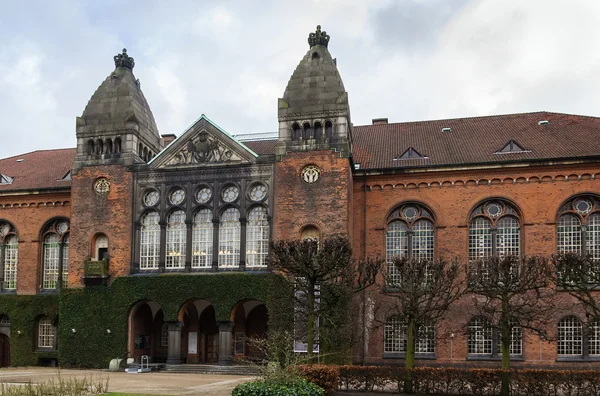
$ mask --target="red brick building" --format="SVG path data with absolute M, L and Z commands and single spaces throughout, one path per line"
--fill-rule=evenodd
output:
M 252 292 L 252 284 L 270 274 L 267 261 L 270 240 L 348 235 L 356 257 L 407 255 L 424 259 L 459 257 L 465 261 L 497 255 L 549 255 L 559 252 L 586 252 L 600 260 L 600 118 L 545 112 L 391 124 L 385 119 L 374 120 L 372 125 L 357 126 L 351 123 L 349 99 L 334 59 L 328 51 L 329 37 L 319 29 L 309 36 L 310 49 L 301 60 L 278 103 L 279 136 L 265 139 L 235 138 L 203 115 L 178 137 L 159 134 L 150 107 L 133 74 L 134 60 L 124 52 L 114 57 L 115 69 L 101 84 L 76 122 L 76 149 L 38 151 L 0 160 L 0 365 L 48 363 L 99 365 L 104 361 L 75 357 L 67 350 L 73 344 L 90 353 L 103 353 L 89 339 L 101 339 L 109 358 L 124 352 L 137 359 L 146 354 L 155 362 L 230 364 L 235 357 L 257 354 L 244 341 L 248 337 L 266 334 L 270 317 L 263 292 Z M 546 341 L 524 331 L 514 337 L 513 359 L 521 364 L 551 365 L 563 361 L 591 362 L 600 358 L 600 326 L 592 324 L 590 332 L 578 306 L 554 317 L 553 341 Z M 457 304 L 441 327 L 453 334 L 434 328 L 433 336 L 419 341 L 417 356 L 429 362 L 471 364 L 497 360 L 497 336 L 486 330 L 485 319 L 470 317 L 467 300 Z M 396 318 L 377 317 L 378 291 L 364 295 L 363 323 L 356 327 L 361 339 L 354 348 L 355 363 L 401 364 L 405 350 L 404 329 Z M 115 317 L 71 318 L 78 302 L 97 303 L 112 301 Z M 216 295 L 211 282 L 227 285 Z M 148 285 L 169 283 L 167 292 Z

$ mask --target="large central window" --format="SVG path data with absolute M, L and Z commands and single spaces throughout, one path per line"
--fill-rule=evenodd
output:
M 269 238 L 269 225 L 267 217 L 267 210 L 263 207 L 256 207 L 249 212 L 247 225 L 246 262 L 248 267 L 265 267 L 268 252 Z
M 185 212 L 178 210 L 171 213 L 168 217 L 166 239 L 166 252 L 165 269 L 181 269 L 185 268 L 186 249 L 187 231 L 187 227 L 185 223 L 186 217 Z
M 397 271 L 392 263 L 393 257 L 403 257 L 405 256 L 420 260 L 433 260 L 434 256 L 434 223 L 432 213 L 422 205 L 410 203 L 402 205 L 391 212 L 388 219 L 386 238 L 386 257 L 388 265 L 388 272 L 390 279 L 396 282 L 400 281 Z
M 208 209 L 202 209 L 195 213 L 192 236 L 192 268 L 209 268 L 212 266 L 213 244 L 213 225 L 212 212 Z
M 227 208 L 221 215 L 219 231 L 219 258 L 218 263 L 219 267 L 235 267 L 239 266 L 240 260 L 240 233 L 241 229 L 239 220 L 240 216 L 239 210 L 235 208 Z

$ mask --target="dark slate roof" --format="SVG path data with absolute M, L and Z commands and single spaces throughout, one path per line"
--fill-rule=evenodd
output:
M 243 141 L 244 146 L 245 145 L 259 155 L 274 155 L 275 151 L 275 146 L 278 140 L 276 139 L 268 139 L 270 140 L 247 141 Z
M 67 149 L 41 150 L 3 159 L 0 159 L 0 174 L 6 175 L 13 179 L 11 184 L 0 184 L 0 191 L 19 190 L 71 187 L 70 177 L 67 181 L 62 179 L 70 172 L 72 163 L 76 152 L 76 148 L 69 148 Z
M 454 119 L 354 126 L 353 131 L 353 155 L 355 163 L 360 163 L 360 169 L 378 169 L 426 166 L 444 166 L 524 161 L 567 158 L 600 157 L 600 118 L 585 116 L 545 112 L 527 113 Z M 523 148 L 523 152 L 495 154 L 504 148 L 512 140 Z M 424 157 L 396 160 L 411 147 Z M 442 128 L 451 128 L 451 132 L 444 132 Z M 546 124 L 537 124 L 543 120 L 550 121 Z

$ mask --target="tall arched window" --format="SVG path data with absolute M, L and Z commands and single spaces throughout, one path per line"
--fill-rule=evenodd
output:
M 390 277 L 394 282 L 399 281 L 396 268 L 392 264 L 393 257 L 403 257 L 405 256 L 420 260 L 434 260 L 434 225 L 433 216 L 428 209 L 421 205 L 414 203 L 409 203 L 400 206 L 392 211 L 388 218 L 386 237 L 386 258 L 388 265 L 388 273 Z
M 269 224 L 267 218 L 267 210 L 263 207 L 254 207 L 248 214 L 246 234 L 247 235 L 246 250 L 246 264 L 250 267 L 263 267 L 267 265 L 266 260 L 268 252 L 269 238 Z
M 240 234 L 241 228 L 239 219 L 241 214 L 237 208 L 227 208 L 221 215 L 219 231 L 219 267 L 235 267 L 239 266 L 240 258 Z
M 158 213 L 154 212 L 149 212 L 143 217 L 141 222 L 140 243 L 140 270 L 153 270 L 159 268 L 160 242 L 160 234 L 161 230 L 159 222 L 160 218 Z
M 56 220 L 47 223 L 42 233 L 42 238 L 43 242 L 42 247 L 42 289 L 47 290 L 53 290 L 59 288 L 59 279 L 62 278 L 62 282 L 61 287 L 66 287 L 68 282 L 69 237 L 69 232 L 70 226 L 68 220 Z
M 521 252 L 520 243 L 520 225 L 518 212 L 513 206 L 505 202 L 498 200 L 491 200 L 479 205 L 472 211 L 469 230 L 469 260 L 474 261 L 484 259 L 493 256 L 520 256 Z
M 323 130 L 322 125 L 320 122 L 316 122 L 314 125 L 314 138 L 317 139 L 321 139 L 323 136 Z
M 56 328 L 49 317 L 44 316 L 39 319 L 38 326 L 38 338 L 37 347 L 41 349 L 55 349 L 56 345 L 55 343 L 56 333 Z
M 4 222 L 0 222 L 0 263 L 3 263 L 4 269 L 4 281 L 0 288 L 3 290 L 16 290 L 17 280 L 18 256 L 18 238 L 16 234 L 16 230 L 8 223 Z
M 391 316 L 386 322 L 384 326 L 384 354 L 394 354 L 396 353 L 403 354 L 407 352 L 408 332 L 406 322 L 397 316 Z M 415 341 L 415 354 L 435 354 L 435 332 L 433 326 L 422 326 L 418 329 Z
M 309 123 L 305 123 L 303 126 L 303 138 L 304 140 L 308 140 L 312 138 L 312 129 Z
M 195 213 L 192 236 L 192 268 L 209 268 L 212 266 L 213 244 L 213 225 L 212 212 L 208 209 L 202 209 Z
M 594 196 L 582 196 L 570 200 L 559 209 L 559 217 L 557 223 L 557 243 L 558 253 L 576 253 L 589 255 L 596 260 L 600 260 L 600 200 Z
M 295 140 L 300 140 L 301 138 L 301 129 L 299 125 L 300 124 L 294 123 L 292 126 L 292 139 Z
M 166 240 L 166 252 L 165 269 L 181 269 L 185 268 L 185 260 L 187 235 L 186 216 L 184 212 L 180 210 L 177 210 L 170 214 L 167 221 Z
M 325 131 L 327 140 L 331 140 L 333 135 L 333 130 L 332 123 L 329 121 L 328 120 L 325 124 Z

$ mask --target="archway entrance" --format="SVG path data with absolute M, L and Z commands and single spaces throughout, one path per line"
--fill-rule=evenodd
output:
M 268 328 L 268 313 L 265 304 L 256 300 L 248 300 L 239 303 L 235 306 L 232 312 L 233 330 L 233 351 L 236 358 L 244 358 L 254 360 L 261 360 L 264 356 L 263 352 L 252 343 L 252 339 L 260 339 L 266 337 Z
M 182 307 L 179 314 L 179 320 L 182 324 L 181 335 L 181 351 L 182 361 L 189 364 L 194 363 L 217 363 L 219 355 L 219 329 L 216 320 L 214 307 L 208 301 L 196 299 L 187 301 Z
M 165 325 L 163 311 L 160 305 L 153 301 L 140 301 L 131 310 L 129 318 L 129 336 L 128 345 L 130 354 L 136 361 L 140 361 L 141 356 L 146 355 L 150 357 L 151 362 L 165 362 L 167 357 L 168 349 L 168 330 Z
M 10 366 L 11 359 L 10 354 L 10 318 L 6 315 L 1 315 L 0 318 L 0 367 L 6 367 Z

